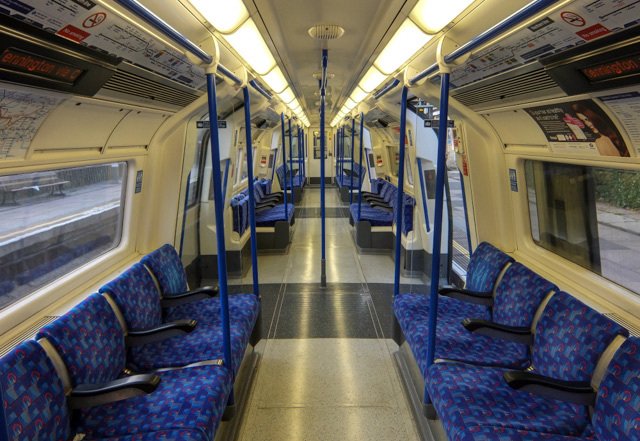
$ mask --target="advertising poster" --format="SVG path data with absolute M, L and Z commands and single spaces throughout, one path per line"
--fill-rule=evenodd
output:
M 637 115 L 640 115 L 640 93 L 636 92 L 630 92 L 602 97 L 599 98 L 607 108 L 611 110 L 622 124 L 628 136 L 636 151 L 636 155 L 640 155 L 640 120 Z
M 619 131 L 611 120 L 593 100 L 581 100 L 573 102 L 549 105 L 529 108 L 525 110 L 534 120 L 541 129 L 549 142 L 552 150 L 557 153 L 567 153 L 600 156 L 608 156 L 629 157 L 630 153 Z

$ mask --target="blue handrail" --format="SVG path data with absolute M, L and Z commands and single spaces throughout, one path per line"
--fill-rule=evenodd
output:
M 448 124 L 449 80 L 450 74 L 442 73 L 441 80 L 440 113 L 439 120 L 437 161 L 436 168 L 436 191 L 435 212 L 432 257 L 431 277 L 429 307 L 427 353 L 427 362 L 428 366 L 432 365 L 434 361 L 435 351 L 439 284 L 443 214 L 446 156 Z M 424 400 L 426 405 L 431 402 L 425 386 Z
M 419 174 L 423 204 L 423 211 L 425 219 L 427 233 L 431 231 L 428 212 L 428 204 L 425 187 L 424 173 L 423 171 L 421 158 L 417 157 L 417 162 Z
M 282 141 L 283 163 L 283 176 L 281 184 L 285 185 L 283 190 L 284 197 L 284 201 L 285 213 L 288 217 L 288 210 L 287 181 L 286 176 L 287 178 L 286 170 L 287 166 L 286 161 L 286 155 L 285 136 L 284 113 L 281 113 L 281 131 Z
M 222 320 L 224 359 L 225 365 L 230 372 L 234 372 L 233 360 L 231 355 L 230 324 L 228 301 L 227 270 L 226 259 L 226 251 L 224 227 L 224 205 L 220 185 L 213 185 L 216 228 L 217 254 L 218 278 L 221 315 Z M 210 143 L 212 160 L 213 184 L 219 183 L 221 179 L 220 172 L 220 143 L 218 134 L 217 117 L 216 87 L 214 74 L 206 73 L 209 117 L 210 125 Z M 229 404 L 233 405 L 233 391 L 229 399 Z
M 400 280 L 401 252 L 401 244 L 404 204 L 404 177 L 405 153 L 406 131 L 406 117 L 408 87 L 404 86 L 402 90 L 400 129 L 399 152 L 398 185 L 397 188 L 397 198 L 395 207 L 396 213 L 396 228 L 395 245 L 394 298 L 399 295 Z
M 228 69 L 222 65 L 218 63 L 217 70 L 218 72 L 230 79 L 237 85 L 241 85 L 242 84 L 242 80 L 234 74 Z
M 320 125 L 320 160 L 321 190 L 320 198 L 321 206 L 321 286 L 326 288 L 326 243 L 325 239 L 326 235 L 325 208 L 325 142 L 325 112 L 326 90 L 326 75 L 328 64 L 328 49 L 322 49 L 322 73 L 321 88 Z
M 249 186 L 248 190 L 249 202 L 249 217 L 250 225 L 251 247 L 252 270 L 254 295 L 260 298 L 259 289 L 258 258 L 257 260 L 257 238 L 255 212 L 255 201 L 254 186 L 257 184 L 254 182 L 253 163 L 252 130 L 251 124 L 250 101 L 249 89 L 245 86 L 243 88 L 245 127 L 246 147 L 247 151 L 246 155 L 248 179 Z
M 354 203 L 353 202 L 353 183 L 354 185 L 353 177 L 354 171 L 355 141 L 355 119 L 352 119 L 351 138 L 351 164 L 350 187 L 350 204 Z
M 250 80 L 249 83 L 254 89 L 262 95 L 268 100 L 271 100 L 274 96 L 267 91 L 267 90 L 262 87 L 262 85 L 255 80 Z
M 359 136 L 360 140 L 359 145 L 360 154 L 359 159 L 360 170 L 363 170 L 362 164 L 363 160 L 363 141 L 364 119 L 364 115 L 362 111 L 360 114 L 360 125 Z M 358 197 L 358 210 L 357 214 L 358 220 L 360 220 L 361 212 L 362 197 L 363 181 L 363 177 L 361 174 L 360 179 Z
M 292 143 L 293 139 L 292 135 L 291 120 L 293 118 L 288 118 L 288 128 L 289 136 L 288 134 L 289 144 L 289 175 L 291 192 L 291 196 L 292 204 L 296 202 L 294 197 L 295 193 L 294 189 L 293 170 L 293 148 Z M 285 167 L 285 180 L 286 178 L 286 165 Z
M 482 33 L 444 57 L 445 63 L 451 63 L 482 45 L 490 41 L 511 28 L 520 24 L 550 6 L 558 2 L 560 0 L 535 0 L 516 12 Z M 409 84 L 413 85 L 432 74 L 437 72 L 439 68 L 436 62 L 409 80 Z
M 374 99 L 378 100 L 396 87 L 400 84 L 400 80 L 396 79 L 393 80 L 393 81 L 385 86 L 380 90 L 374 94 Z

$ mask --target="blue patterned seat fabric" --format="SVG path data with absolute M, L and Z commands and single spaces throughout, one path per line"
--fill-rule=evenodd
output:
M 277 221 L 288 221 L 290 225 L 292 222 L 295 208 L 293 203 L 290 200 L 287 206 L 287 212 L 285 215 L 285 207 L 284 203 L 265 210 L 256 211 L 256 227 L 273 227 Z
M 188 291 L 187 277 L 181 262 L 180 257 L 173 246 L 169 244 L 165 244 L 142 258 L 141 263 L 147 267 L 155 276 L 158 282 L 163 297 L 168 297 L 172 294 L 180 294 Z
M 499 426 L 511 429 L 571 436 L 581 436 L 586 430 L 589 415 L 585 407 L 550 399 L 511 389 L 502 378 L 506 369 L 455 363 L 436 363 L 429 368 L 427 379 L 427 390 L 450 439 L 460 439 L 461 434 L 476 426 Z M 533 372 L 565 381 L 589 381 L 601 354 L 617 335 L 627 335 L 626 330 L 569 295 L 560 291 L 551 298 L 537 325 L 531 360 Z
M 506 265 L 514 261 L 514 259 L 494 246 L 487 242 L 482 242 L 477 246 L 472 255 L 468 267 L 465 288 L 469 290 L 480 292 L 489 292 L 493 290 L 499 275 Z
M 356 162 L 354 162 L 354 167 L 355 173 L 353 176 L 353 188 L 357 189 L 361 188 L 361 182 L 360 178 L 364 176 L 365 171 L 365 167 L 360 165 Z M 339 187 L 344 187 L 351 188 L 352 182 L 352 177 L 347 172 L 343 172 L 341 175 L 336 177 L 336 182 Z M 349 162 L 347 169 L 351 168 Z
M 276 172 L 281 188 L 284 189 L 285 187 L 284 181 L 285 175 L 285 169 L 286 171 L 286 187 L 288 190 L 291 186 L 291 180 L 289 174 L 289 168 L 283 164 L 276 168 Z M 301 170 L 293 177 L 293 187 L 304 187 L 304 176 L 300 176 Z M 296 170 L 294 168 L 294 173 Z
M 392 211 L 373 206 L 366 201 L 363 197 L 360 208 L 360 216 L 358 216 L 358 203 L 352 203 L 349 208 L 353 222 L 368 221 L 373 226 L 392 226 L 395 222 L 397 214 L 396 210 L 397 200 L 397 187 L 384 179 L 379 185 L 380 189 L 379 195 L 384 198 L 384 202 L 392 208 Z M 409 195 L 404 194 L 403 203 L 403 227 L 402 231 L 406 236 L 413 228 L 413 212 L 415 205 L 415 199 Z

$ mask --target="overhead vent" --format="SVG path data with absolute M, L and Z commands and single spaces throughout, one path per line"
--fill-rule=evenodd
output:
M 308 29 L 308 33 L 312 38 L 320 40 L 333 40 L 341 38 L 345 32 L 344 28 L 337 25 L 331 24 L 320 24 L 312 27 Z
M 378 128 L 399 127 L 399 122 L 398 118 L 386 112 L 379 108 L 374 108 L 367 113 L 364 117 L 364 121 L 368 128 Z
M 565 95 L 557 84 L 537 62 L 534 66 L 528 65 L 518 69 L 466 86 L 452 90 L 451 95 L 463 104 L 475 110 L 521 102 L 525 102 L 530 99 L 540 99 Z
M 126 70 L 120 67 L 107 83 L 105 83 L 100 91 L 101 94 L 108 90 L 107 95 L 112 92 L 142 99 L 143 103 L 167 104 L 181 108 L 190 104 L 205 93 L 159 77 L 153 74 L 140 72 L 138 68 L 125 64 Z

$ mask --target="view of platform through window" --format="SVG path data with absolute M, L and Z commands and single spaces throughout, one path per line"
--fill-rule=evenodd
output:
M 640 292 L 640 262 L 638 249 L 640 245 L 640 172 L 634 171 L 535 161 L 526 161 L 526 175 L 532 235 L 537 244 L 635 292 Z
M 0 176 L 0 189 L 2 196 L 0 211 L 3 221 L 0 228 L 0 308 L 4 308 L 39 289 L 118 245 L 121 239 L 127 166 L 124 162 L 5 176 Z
M 469 258 L 470 254 L 468 228 L 463 196 L 461 176 L 454 162 L 452 168 L 447 164 L 447 174 L 451 199 L 452 219 L 452 258 L 454 266 L 454 270 L 457 270 L 465 275 L 469 262 Z

